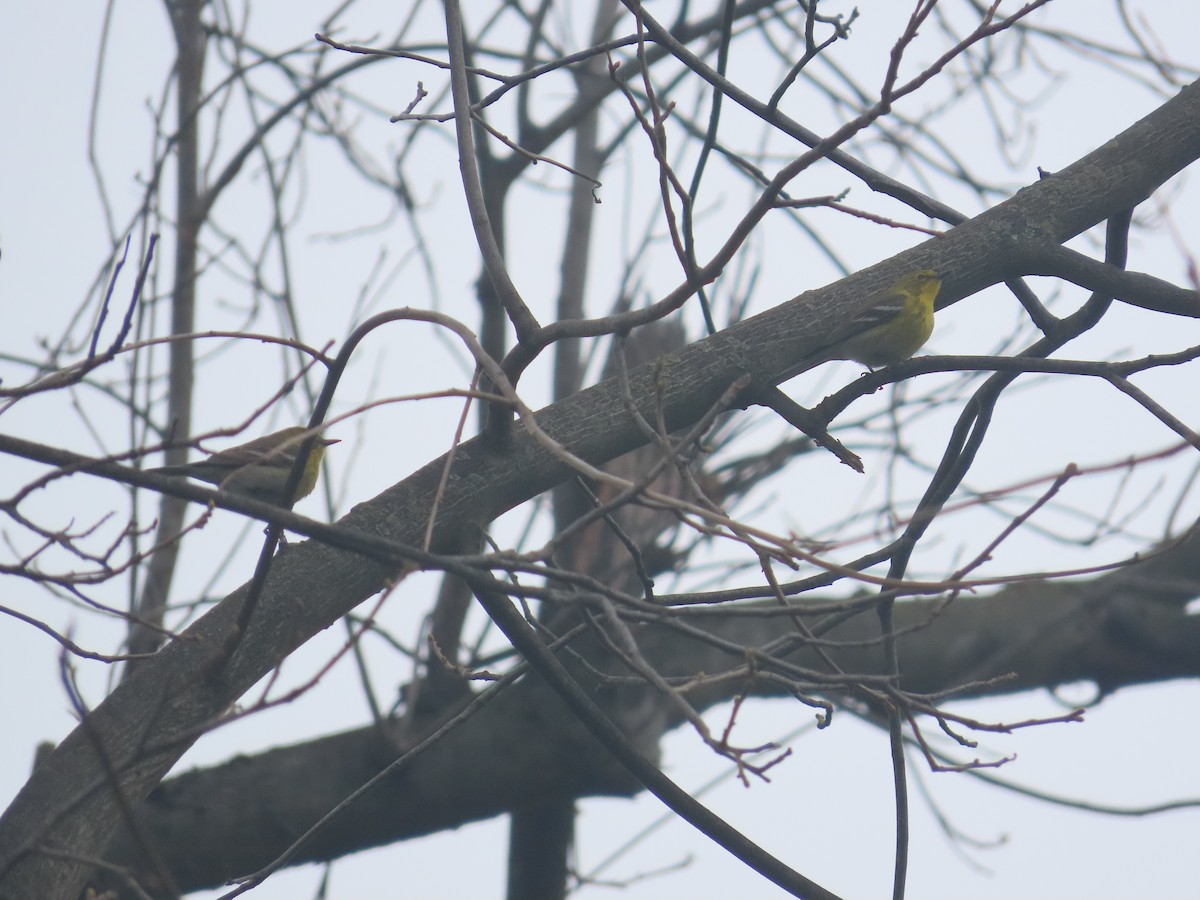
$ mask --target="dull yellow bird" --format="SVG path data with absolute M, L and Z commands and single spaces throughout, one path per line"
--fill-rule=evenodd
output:
M 854 360 L 873 370 L 908 359 L 925 344 L 932 332 L 934 323 L 934 303 L 942 282 L 934 270 L 924 269 L 906 274 L 883 293 L 878 298 L 856 323 L 856 333 L 833 347 L 823 358 Z
M 283 490 L 300 448 L 309 430 L 303 426 L 293 426 L 216 453 L 201 461 L 149 470 L 159 474 L 190 477 L 215 485 L 222 490 L 279 505 L 283 503 Z M 339 441 L 318 435 L 306 459 L 302 476 L 295 490 L 293 501 L 305 497 L 313 491 L 318 480 L 325 447 Z

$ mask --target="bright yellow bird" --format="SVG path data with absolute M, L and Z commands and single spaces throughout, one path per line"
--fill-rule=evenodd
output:
M 283 491 L 300 447 L 309 431 L 304 426 L 293 426 L 214 454 L 203 460 L 178 466 L 170 466 L 149 470 L 159 474 L 185 476 L 213 484 L 222 490 L 279 505 L 283 502 Z M 318 436 L 313 445 L 304 466 L 304 470 L 292 499 L 297 500 L 310 494 L 316 485 L 325 448 L 339 441 Z
M 886 290 L 856 324 L 856 333 L 833 347 L 824 358 L 853 360 L 873 369 L 893 364 L 909 358 L 924 345 L 932 333 L 934 322 L 934 303 L 942 282 L 934 270 L 923 269 L 907 274 Z

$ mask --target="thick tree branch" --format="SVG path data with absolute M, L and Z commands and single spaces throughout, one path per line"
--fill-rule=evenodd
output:
M 1188 538 L 1143 562 L 1094 579 L 1066 584 L 1029 583 L 1010 587 L 985 598 L 960 598 L 941 610 L 937 600 L 904 602 L 895 607 L 904 690 L 935 694 L 974 682 L 962 696 L 1000 695 L 1090 680 L 1105 693 L 1141 683 L 1200 676 L 1200 617 L 1186 615 L 1186 602 L 1200 593 L 1200 530 L 1194 529 Z M 640 789 L 609 753 L 592 740 L 543 683 L 526 678 L 438 742 L 437 751 L 414 759 L 338 816 L 302 848 L 294 863 L 332 860 L 351 852 L 416 837 L 510 812 L 535 796 L 631 796 Z M 159 837 L 155 846 L 183 890 L 210 887 L 259 868 L 282 851 L 303 831 L 434 727 L 426 722 L 407 732 L 398 722 L 387 740 L 372 726 L 245 758 L 166 781 L 139 811 L 144 830 Z M 742 656 L 660 626 L 645 626 L 637 632 L 646 659 L 667 677 L 719 672 L 741 663 Z M 662 732 L 680 723 L 671 706 L 647 690 L 600 689 L 596 695 L 639 744 L 652 754 Z M 884 675 L 876 622 L 857 616 L 823 637 L 850 645 L 830 653 L 844 671 L 866 676 Z M 699 621 L 704 632 L 735 647 L 762 647 L 779 637 L 779 619 L 717 614 Z M 744 690 L 755 696 L 789 696 L 778 682 L 763 680 L 750 684 L 726 680 L 688 693 L 688 700 L 701 710 L 731 699 Z M 109 850 L 108 861 L 142 871 L 137 843 L 126 834 Z M 802 648 L 786 657 L 795 666 L 818 669 L 822 662 L 812 648 Z M 778 609 L 773 603 L 751 606 L 762 611 Z M 619 663 L 604 667 L 621 673 Z

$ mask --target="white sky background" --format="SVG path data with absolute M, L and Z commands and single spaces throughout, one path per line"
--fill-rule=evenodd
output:
M 0 60 L 0 250 L 0 371 L 6 387 L 26 381 L 41 338 L 58 339 L 97 275 L 109 247 L 104 218 L 86 156 L 88 119 L 102 7 L 83 3 L 68 16 L 52 4 L 9 4 L 0 19 L 10 40 Z M 1133 820 L 1067 811 L 984 787 L 965 775 L 929 775 L 913 767 L 911 898 L 1191 897 L 1197 892 L 1190 850 L 1200 823 L 1196 810 Z M 795 756 L 748 791 L 729 780 L 703 799 L 789 863 L 847 898 L 889 895 L 892 829 L 886 736 L 843 715 L 831 729 L 791 741 Z M 1087 722 L 984 738 L 980 755 L 1019 755 L 1000 775 L 1018 783 L 1096 802 L 1135 806 L 1200 797 L 1195 716 L 1200 690 L 1190 683 L 1125 691 L 1088 713 Z M 339 341 L 363 315 L 355 305 L 379 253 L 403 268 L 370 310 L 434 303 L 403 223 L 387 223 L 388 199 L 346 180 L 335 150 L 315 142 L 309 152 L 295 293 L 310 344 Z M 1173 443 L 1170 435 L 1131 403 L 1096 385 L 1063 380 L 1020 392 L 1001 404 L 991 441 L 967 483 L 984 489 Z M 1055 83 L 1039 77 L 1006 86 L 1037 100 L 1035 141 L 1012 171 L 1000 170 L 991 127 L 977 108 L 930 109 L 920 93 L 900 114 L 945 118 L 938 131 L 977 171 L 1014 189 L 1036 179 L 1036 168 L 1061 169 L 1162 103 L 1162 95 L 1063 56 Z M 159 5 L 117 6 L 97 139 L 117 227 L 136 209 L 150 153 L 150 117 L 170 62 L 170 36 Z M 494 822 L 358 856 L 334 866 L 330 897 L 502 897 L 505 823 Z M 384 406 L 334 428 L 333 473 L 340 514 L 447 449 L 459 408 L 454 401 Z M 0 749 L 0 804 L 20 789 L 37 740 L 60 740 L 73 724 L 57 677 L 57 649 L 48 637 L 0 617 L 0 719 L 9 725 Z M 691 858 L 681 872 L 633 884 L 616 897 L 776 896 L 780 893 L 680 823 L 670 823 L 603 877 L 619 880 Z M 345 413 L 369 399 L 466 385 L 464 354 L 424 326 L 401 324 L 371 338 L 334 411 Z M 344 663 L 299 703 L 242 722 L 201 741 L 183 765 L 202 765 L 315 733 L 361 725 L 369 718 L 352 667 Z M 1143 548 L 1162 533 L 1165 510 L 1195 466 L 1188 460 L 1149 469 L 1116 494 L 1119 477 L 1075 482 L 1040 522 L 1082 536 L 1091 529 L 1071 508 L 1105 509 L 1110 495 L 1129 536 L 1104 545 L 1105 562 Z M 474 324 L 473 282 L 480 269 L 463 208 L 450 126 L 443 152 L 429 156 L 419 201 L 437 207 L 431 231 L 442 309 Z M 0 431 L 97 455 L 129 448 L 126 421 L 116 405 L 83 391 L 24 403 L 0 417 Z M 756 302 L 761 309 L 840 276 L 778 215 L 725 275 L 734 280 L 742 263 L 762 264 Z M 779 527 L 815 537 L 872 485 L 826 459 L 813 458 L 777 484 Z M 277 372 L 273 350 L 247 342 L 200 371 L 196 429 L 226 427 L 248 414 L 275 387 L 255 385 L 255 371 Z M 1133 234 L 1129 266 L 1185 285 L 1184 253 L 1197 254 L 1200 212 L 1190 172 L 1162 190 L 1183 246 L 1159 232 Z M 1089 359 L 1166 352 L 1197 343 L 1196 322 L 1163 323 L 1138 310 L 1119 310 L 1068 354 Z M 994 289 L 944 311 L 927 352 L 990 352 L 1020 318 L 1015 300 Z M 557 249 L 519 240 L 523 230 L 538 234 L 537 192 L 525 189 L 509 210 L 513 279 L 545 320 L 557 285 Z M 385 122 L 409 102 L 419 78 L 436 94 L 442 80 L 414 62 L 374 64 L 353 84 L 388 106 L 363 126 L 381 146 L 400 146 L 407 126 Z M 586 803 L 578 854 L 584 872 L 662 812 L 656 800 Z M 10 581 L 1 603 L 43 618 L 90 647 L 114 651 L 124 629 Z M 809 216 L 856 270 L 921 239 L 818 211 Z M 122 504 L 119 490 L 76 477 L 31 501 L 43 521 L 89 523 Z M 1001 548 L 987 574 L 1097 564 L 1089 551 L 1022 533 Z M 1129 3 L 1151 22 L 1168 58 L 1196 67 L 1200 13 L 1191 4 Z M 895 33 L 896 6 L 867 2 L 839 59 L 864 81 Z M 256 4 L 252 32 L 271 47 L 296 47 L 322 27 L 323 4 Z M 952 519 L 912 575 L 939 574 L 1003 527 L 998 517 L 976 512 Z M 188 538 L 176 587 L 196 595 L 239 524 L 220 514 L 208 528 Z M 597 225 L 616 254 L 642 240 L 643 220 L 627 217 L 620 175 L 645 163 L 625 158 L 608 173 Z M 1060 0 L 1034 19 L 1127 45 L 1106 2 Z M 690 789 L 725 769 L 682 730 L 667 742 L 668 774 Z M 812 717 L 789 702 L 743 710 L 740 744 L 780 738 Z M 201 327 L 229 327 L 249 298 L 242 286 L 214 271 L 202 283 Z M 702 192 L 702 237 L 713 241 L 749 201 L 744 183 L 713 181 Z M 409 642 L 435 577 L 417 575 L 385 610 L 386 624 Z M 247 185 L 219 208 L 218 219 L 228 229 L 263 215 L 261 171 L 253 161 L 240 176 Z M 971 706 L 977 717 L 1012 722 L 1063 710 L 1051 697 L 1026 695 Z M 1154 374 L 1137 382 L 1195 426 L 1200 403 L 1181 377 Z M 997 846 L 962 857 L 941 835 L 914 782 L 921 777 L 954 827 Z M 283 670 L 298 681 L 335 653 L 345 633 L 334 627 L 290 658 Z M 823 168 L 792 186 L 793 197 L 851 188 L 850 205 L 871 205 L 866 189 Z M 256 553 L 257 526 L 249 526 L 237 555 L 207 593 L 217 596 L 246 579 Z M 253 894 L 264 899 L 313 895 L 316 869 L 286 871 Z M 858 374 L 841 365 L 812 373 L 788 387 L 802 402 L 820 396 Z M 780 73 L 736 52 L 730 76 L 764 98 Z M 341 38 L 364 41 L 397 28 L 395 6 L 381 3 Z M 619 272 L 593 257 L 591 296 L 599 304 L 611 297 Z M 663 262 L 642 275 L 652 299 L 678 283 L 678 266 Z M 6 460 L 0 478 L 4 496 L 41 469 Z M 89 703 L 105 692 L 105 666 L 79 664 Z M 925 459 L 932 462 L 954 409 L 930 420 Z M 397 659 L 376 657 L 383 693 L 405 673 Z M 384 226 L 366 241 L 327 240 L 325 236 L 376 223 Z M 934 194 L 972 213 L 979 199 L 937 188 Z M 523 384 L 532 406 L 543 403 L 537 366 Z M 126 298 L 137 265 L 131 258 L 114 297 Z M 1190 522 L 1200 511 L 1192 493 L 1175 521 Z M 300 511 L 328 516 L 322 497 L 313 495 Z M 1064 289 L 1056 310 L 1073 309 L 1083 296 Z M 547 168 L 536 180 L 561 191 L 564 179 Z M 909 479 L 898 492 L 911 503 L 924 483 Z M 913 66 L 932 57 L 932 45 L 913 48 Z M 1139 220 L 1159 220 L 1154 201 L 1138 209 Z M 885 167 L 890 151 L 878 147 L 870 161 Z M 735 130 L 739 113 L 727 103 L 727 124 Z M 590 888 L 579 897 L 607 897 L 605 888 Z M 880 211 L 912 221 L 895 204 Z M 285 415 L 257 430 L 293 424 Z M 510 539 L 525 520 L 506 522 Z M 642 170 L 636 190 L 652 189 Z

